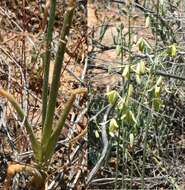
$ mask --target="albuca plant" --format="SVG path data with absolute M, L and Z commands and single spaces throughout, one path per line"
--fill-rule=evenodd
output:
M 57 122 L 53 123 L 54 117 L 55 108 L 59 86 L 61 71 L 62 66 L 69 32 L 71 26 L 74 9 L 75 9 L 76 1 L 74 0 L 70 0 L 64 16 L 64 21 L 60 37 L 57 54 L 56 56 L 51 87 L 48 96 L 48 80 L 50 60 L 50 49 L 51 45 L 54 22 L 56 5 L 56 0 L 51 0 L 50 9 L 50 15 L 48 24 L 48 28 L 46 42 L 46 49 L 44 63 L 44 72 L 43 95 L 43 99 L 42 106 L 43 104 L 42 113 L 42 134 L 40 139 L 36 138 L 33 130 L 29 123 L 29 122 L 23 111 L 13 96 L 3 89 L 0 89 L 0 95 L 7 98 L 12 105 L 15 109 L 21 120 L 24 120 L 24 125 L 30 140 L 33 151 L 36 164 L 35 166 L 18 165 L 14 166 L 15 172 L 25 171 L 33 175 L 32 185 L 37 189 L 44 189 L 47 174 L 47 170 L 57 142 L 57 140 L 64 125 L 67 117 L 69 113 L 74 101 L 77 94 L 82 94 L 86 93 L 86 89 L 82 88 L 71 91 L 71 95 L 67 102 L 65 106 L 62 114 Z M 12 173 L 8 176 L 11 177 Z

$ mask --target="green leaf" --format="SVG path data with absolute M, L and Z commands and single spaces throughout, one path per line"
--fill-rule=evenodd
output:
M 125 80 L 128 80 L 129 79 L 130 71 L 130 65 L 126 65 L 123 71 L 122 76 Z
M 95 137 L 98 138 L 100 137 L 99 133 L 96 129 L 95 131 Z
M 130 141 L 130 147 L 132 148 L 134 144 L 134 137 L 133 133 L 130 133 L 129 137 Z
M 115 135 L 115 134 L 117 131 L 119 127 L 116 120 L 113 118 L 110 120 L 109 127 L 109 133 L 113 138 Z
M 147 29 L 150 25 L 150 17 L 148 15 L 145 20 L 145 26 Z
M 106 92 L 107 99 L 108 97 L 108 102 L 112 105 L 114 105 L 117 100 L 119 96 L 118 92 L 114 90 L 111 91 L 107 93 Z
M 139 84 L 141 84 L 141 75 L 136 73 L 136 82 Z
M 119 101 L 117 105 L 117 109 L 121 112 L 125 112 L 123 111 L 127 110 L 128 105 L 126 103 L 126 97 L 123 98 Z
M 156 98 L 160 98 L 160 95 L 161 87 L 160 87 L 156 85 L 155 88 L 155 89 L 154 93 Z
M 176 51 L 177 53 L 176 44 L 172 44 L 172 45 L 168 47 L 167 51 L 168 55 L 172 57 L 176 57 Z
M 78 88 L 80 89 L 76 89 L 71 92 L 71 95 L 69 99 L 64 107 L 64 108 L 63 112 L 56 125 L 55 126 L 50 138 L 48 139 L 48 143 L 46 144 L 42 144 L 43 153 L 42 158 L 43 159 L 42 162 L 45 163 L 50 159 L 54 151 L 56 144 L 58 140 L 58 138 L 65 124 L 65 122 L 72 107 L 75 100 L 77 94 L 85 94 L 87 91 L 87 89 L 83 88 Z
M 153 106 L 155 111 L 159 111 L 162 105 L 162 102 L 160 98 L 154 98 L 153 101 Z
M 136 69 L 136 73 L 140 75 L 140 74 L 144 74 L 145 72 L 145 62 L 143 61 L 139 61 L 137 64 Z
M 137 124 L 137 121 L 135 117 L 133 112 L 131 110 L 127 110 L 127 112 L 122 115 L 121 119 L 125 121 L 127 124 L 132 125 Z
M 127 96 L 127 98 L 130 98 L 133 94 L 134 89 L 132 84 L 129 84 Z
M 139 48 L 140 51 L 143 52 L 146 50 L 151 50 L 152 48 L 152 47 L 149 43 L 148 41 L 141 37 L 138 41 L 137 44 Z
M 135 123 L 133 124 L 137 124 L 137 121 L 133 112 L 131 111 L 129 111 L 129 113 L 133 122 Z
M 140 51 L 143 52 L 144 52 L 145 44 L 143 38 L 140 38 L 137 43 L 138 46 Z
M 162 82 L 163 77 L 161 76 L 160 76 L 157 81 L 156 84 L 156 86 L 160 86 Z

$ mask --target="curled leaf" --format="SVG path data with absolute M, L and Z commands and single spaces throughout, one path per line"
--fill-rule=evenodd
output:
M 148 50 L 152 49 L 152 48 L 148 41 L 141 37 L 138 41 L 137 44 L 140 51 L 143 52 L 146 50 Z
M 126 65 L 123 71 L 122 76 L 125 80 L 128 80 L 129 78 L 130 70 L 130 66 L 128 65 Z
M 150 18 L 151 17 L 147 16 L 145 22 L 145 26 L 147 29 L 150 25 Z
M 176 46 L 177 45 L 173 44 L 172 45 L 168 47 L 167 52 L 169 56 L 174 57 L 176 56 L 177 48 L 176 50 Z
M 126 113 L 123 114 L 121 118 L 123 120 L 128 124 L 131 125 L 137 124 L 137 121 L 135 117 L 133 112 L 130 110 L 128 111 L 127 109 Z
M 161 97 L 160 96 L 161 87 L 160 87 L 156 85 L 155 88 L 155 93 L 154 91 L 155 94 L 156 99 L 157 98 Z
M 119 95 L 117 91 L 113 90 L 111 91 L 107 93 L 106 92 L 107 99 L 108 97 L 108 101 L 111 105 L 115 105 L 114 104 L 117 100 Z
M 95 134 L 96 138 L 99 138 L 100 136 L 98 131 L 96 130 L 95 129 Z
M 136 82 L 139 84 L 141 84 L 141 75 L 136 73 Z
M 119 127 L 116 120 L 113 118 L 110 120 L 109 127 L 109 133 L 113 138 L 115 135 L 115 134 L 117 131 Z
M 129 136 L 130 142 L 130 147 L 132 148 L 134 144 L 134 136 L 132 132 Z
M 138 45 L 140 51 L 143 52 L 145 47 L 144 41 L 143 38 L 140 38 L 138 41 L 137 45 Z
M 145 62 L 143 61 L 141 61 L 137 63 L 136 69 L 136 73 L 139 74 L 144 74 L 145 72 Z
M 117 106 L 118 110 L 122 112 L 127 109 L 126 98 L 125 96 L 124 98 L 120 99 L 122 100 L 118 102 Z
M 134 89 L 132 84 L 129 84 L 127 98 L 128 98 L 132 96 Z
M 156 86 L 160 86 L 162 82 L 163 77 L 161 76 L 160 76 L 157 81 L 156 84 Z

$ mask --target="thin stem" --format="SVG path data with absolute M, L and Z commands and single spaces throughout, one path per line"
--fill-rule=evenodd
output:
M 44 78 L 43 85 L 42 102 L 43 102 L 42 106 L 42 127 L 43 127 L 45 119 L 47 107 L 48 91 L 48 80 L 49 76 L 50 60 L 50 56 L 51 50 L 50 52 L 51 46 L 52 36 L 53 32 L 53 28 L 55 19 L 56 1 L 57 0 L 52 0 L 51 3 L 50 10 L 50 14 L 49 19 L 47 32 L 46 45 L 46 51 L 44 59 Z
M 54 151 L 58 138 L 67 118 L 68 115 L 73 105 L 73 103 L 75 100 L 77 94 L 83 94 L 87 93 L 87 89 L 81 88 L 80 88 L 72 91 L 71 94 L 72 94 L 64 107 L 64 108 L 63 112 L 56 125 L 47 144 L 44 146 L 43 147 L 43 164 L 47 163 L 47 162 L 51 157 Z
M 54 114 L 57 96 L 60 82 L 60 78 L 61 70 L 63 63 L 65 50 L 67 42 L 67 38 L 69 34 L 69 31 L 71 26 L 74 9 L 74 7 L 70 7 L 72 6 L 68 7 L 64 17 L 64 22 L 62 30 L 58 49 L 56 57 L 55 64 L 52 81 L 51 87 L 49 95 L 49 99 L 47 108 L 46 112 L 46 116 L 44 124 L 42 140 L 42 144 L 43 146 L 47 144 L 52 132 L 52 127 Z

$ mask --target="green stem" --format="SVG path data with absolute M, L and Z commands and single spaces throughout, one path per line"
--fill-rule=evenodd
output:
M 43 101 L 42 108 L 42 127 L 44 124 L 46 113 L 47 106 L 48 90 L 48 80 L 49 76 L 50 60 L 50 56 L 51 50 L 50 52 L 51 46 L 52 36 L 53 32 L 53 28 L 55 19 L 56 1 L 57 0 L 53 0 L 51 1 L 50 14 L 49 19 L 47 32 L 46 47 L 46 51 L 44 59 L 44 77 L 43 86 L 42 103 Z
M 42 146 L 44 146 L 47 144 L 52 132 L 52 127 L 54 114 L 57 96 L 59 87 L 61 70 L 63 63 L 65 50 L 67 42 L 67 38 L 69 34 L 69 31 L 71 26 L 74 9 L 74 6 L 70 7 L 72 6 L 68 7 L 64 17 L 64 22 L 62 30 L 58 49 L 56 57 L 55 65 L 53 75 L 51 87 L 49 96 L 49 100 L 46 112 L 46 116 L 43 129 L 42 142 Z
M 71 94 L 72 94 L 64 107 L 64 108 L 63 112 L 56 125 L 52 133 L 48 143 L 47 145 L 43 147 L 43 164 L 45 161 L 45 166 L 47 162 L 51 157 L 53 153 L 59 136 L 64 125 L 68 115 L 73 105 L 73 103 L 75 100 L 77 94 L 83 94 L 87 92 L 87 90 L 83 88 L 79 88 L 71 92 Z

